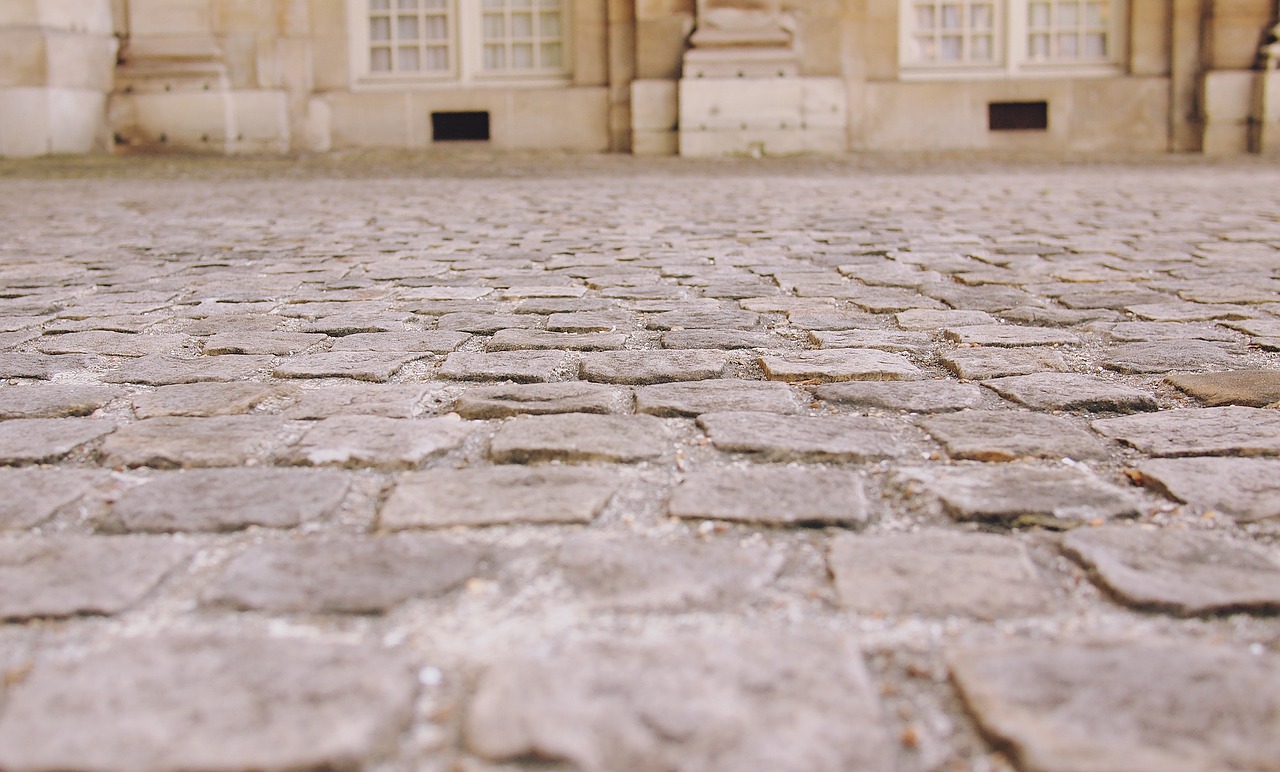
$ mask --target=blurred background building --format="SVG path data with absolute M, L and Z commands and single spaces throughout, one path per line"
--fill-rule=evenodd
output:
M 559 149 L 687 156 L 886 150 L 1154 151 L 1280 154 L 1280 79 L 1276 0 L 3 0 L 0 4 L 0 155 L 124 152 L 284 153 L 378 147 L 418 148 L 444 142 L 485 141 L 497 148 Z

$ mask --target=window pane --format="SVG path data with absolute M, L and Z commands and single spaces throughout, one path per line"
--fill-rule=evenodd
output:
M 398 0 L 397 7 L 402 10 L 417 10 L 418 6 L 417 0 Z
M 553 12 L 543 12 L 540 17 L 540 34 L 545 38 L 557 38 L 561 35 L 560 14 Z
M 1049 56 L 1049 43 L 1050 37 L 1046 34 L 1035 34 L 1030 36 L 1029 45 L 1029 52 L 1032 59 L 1040 61 L 1046 60 Z
M 541 46 L 541 59 L 540 66 L 544 68 L 559 69 L 562 65 L 561 45 L 558 43 L 546 43 Z
M 945 29 L 959 29 L 962 25 L 962 20 L 961 7 L 957 5 L 944 5 L 942 8 L 942 27 Z
M 992 28 L 993 24 L 993 17 L 992 8 L 988 5 L 977 4 L 971 7 L 971 20 L 970 25 L 972 29 L 979 30 L 988 30 Z
M 1046 3 L 1033 3 L 1030 5 L 1029 22 L 1033 27 L 1047 27 L 1050 23 L 1050 6 Z
M 400 47 L 398 50 L 398 70 L 405 72 L 415 72 L 420 69 L 419 58 L 419 49 L 415 47 Z
M 1103 3 L 1092 2 L 1086 6 L 1086 24 L 1093 27 L 1105 26 L 1107 23 L 1107 6 Z
M 447 0 L 421 0 L 421 5 L 426 9 L 430 11 L 442 11 L 446 10 Z
M 425 51 L 424 70 L 433 71 L 447 71 L 449 67 L 448 54 L 447 48 L 443 46 L 430 46 Z
M 414 16 L 400 16 L 397 20 L 397 39 L 404 41 L 418 40 L 418 17 Z
M 504 17 L 500 14 L 485 14 L 483 22 L 483 37 L 487 40 L 502 40 L 505 36 L 505 26 Z
M 534 68 L 533 50 L 533 46 L 528 44 L 517 44 L 512 46 L 512 67 L 516 69 L 521 69 L 525 70 Z
M 372 11 L 386 10 L 389 9 L 389 0 L 371 0 L 370 7 Z
M 974 60 L 988 62 L 993 60 L 993 53 L 992 38 L 988 36 L 975 36 L 972 41 L 971 58 Z
M 513 8 L 527 8 L 532 7 L 532 0 L 510 0 L 510 6 Z
M 375 48 L 371 50 L 371 70 L 375 72 L 389 72 L 391 69 L 391 53 L 389 48 Z
M 1107 57 L 1106 35 L 1103 33 L 1090 33 L 1085 36 L 1084 41 L 1084 57 L 1093 58 L 1101 59 Z
M 943 36 L 940 41 L 939 56 L 940 60 L 954 62 L 961 61 L 963 53 L 963 38 L 959 36 Z
M 483 7 L 487 9 L 501 9 L 505 6 L 503 0 L 483 0 Z
M 486 70 L 497 70 L 506 69 L 505 48 L 500 45 L 484 45 L 484 65 Z
M 448 36 L 448 28 L 447 19 L 442 16 L 429 16 L 424 19 L 425 27 L 424 39 L 428 40 L 445 40 Z
M 370 20 L 370 39 L 374 41 L 387 41 L 391 39 L 390 26 L 390 19 L 386 18 L 375 18 Z
M 1075 58 L 1078 56 L 1077 43 L 1077 36 L 1073 33 L 1066 33 L 1057 35 L 1057 56 L 1064 58 Z
M 523 13 L 515 13 L 510 16 L 511 32 L 512 37 L 525 38 L 530 37 L 533 33 L 532 18 L 531 14 Z
M 1069 26 L 1075 26 L 1078 22 L 1078 6 L 1073 3 L 1060 3 L 1057 7 L 1057 23 L 1060 27 Z
M 935 7 L 931 6 L 917 6 L 916 11 L 916 28 L 920 31 L 925 31 L 934 29 L 936 25 L 935 18 Z

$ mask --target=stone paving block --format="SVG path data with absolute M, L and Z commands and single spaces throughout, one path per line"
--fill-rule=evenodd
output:
M 89 769 L 126 770 L 254 769 L 269 772 L 302 769 L 353 769 L 390 750 L 411 717 L 417 686 L 404 658 L 382 649 L 283 639 L 167 636 L 129 640 L 79 658 L 48 658 L 12 691 L 0 715 L 0 767 L 17 770 Z
M 0 530 L 29 528 L 37 526 L 51 517 L 59 509 L 75 502 L 85 495 L 103 475 L 97 470 L 46 468 L 0 468 Z
M 807 330 L 822 330 L 831 331 L 861 329 L 877 329 L 879 325 L 876 315 L 854 311 L 796 309 L 789 311 L 787 315 L 789 324 L 796 329 Z
M 154 475 L 142 484 L 125 490 L 113 503 L 108 517 L 102 525 L 102 529 L 136 532 L 219 532 L 239 530 L 251 526 L 274 528 L 291 528 L 299 525 L 330 520 L 341 505 L 349 487 L 349 477 L 344 473 L 326 470 L 251 468 L 197 469 Z
M 848 382 L 822 385 L 813 389 L 814 395 L 821 400 L 838 404 L 922 413 L 939 413 L 979 407 L 982 397 L 982 390 L 978 385 L 948 381 L 913 381 L 909 382 Z
M 276 454 L 279 461 L 290 464 L 355 468 L 365 467 L 386 470 L 413 469 L 460 446 L 475 427 L 453 417 L 402 419 L 373 415 L 341 415 L 322 419 L 306 430 L 299 440 Z
M 905 331 L 881 330 L 845 330 L 843 331 L 810 331 L 810 340 L 822 349 L 876 349 L 885 351 L 922 353 L 926 351 L 932 343 L 931 337 L 925 333 Z
M 1081 342 L 1078 336 L 1059 329 L 995 324 L 946 328 L 944 332 L 946 339 L 965 345 L 1004 347 L 1074 345 Z
M 111 383 L 137 383 L 156 386 L 202 382 L 227 382 L 248 380 L 265 372 L 271 366 L 272 356 L 226 355 L 193 359 L 182 359 L 161 355 L 148 355 L 125 363 L 103 376 L 102 380 Z
M 882 314 L 896 313 L 914 309 L 942 309 L 946 307 L 941 302 L 918 292 L 888 287 L 861 287 L 852 289 L 842 296 L 847 297 L 851 304 L 871 313 Z M 806 293 L 796 292 L 802 295 Z
M 408 600 L 436 598 L 447 594 L 484 571 L 487 550 L 434 537 L 402 534 L 396 536 L 317 538 L 257 543 L 233 558 L 200 596 L 204 606 L 277 613 L 360 614 L 382 614 Z
M 519 301 L 514 309 L 514 313 L 545 315 L 612 310 L 616 309 L 616 305 L 603 299 L 582 297 L 583 298 L 530 298 Z
M 671 311 L 654 314 L 646 320 L 645 325 L 648 329 L 655 330 L 708 329 L 719 330 L 750 330 L 760 325 L 761 317 L 757 313 L 729 308 L 709 308 L 705 309 L 693 308 L 692 309 Z
M 728 349 L 767 348 L 786 348 L 793 344 L 781 337 L 770 333 L 741 330 L 711 330 L 697 329 L 691 330 L 665 332 L 659 337 L 662 347 L 668 349 Z
M 455 350 L 472 337 L 469 333 L 446 331 L 400 331 L 402 332 L 360 333 L 343 336 L 334 340 L 330 349 L 332 352 L 355 351 L 397 353 L 448 353 Z
M 1045 516 L 1065 520 L 1085 520 L 1133 516 L 1139 513 L 1139 502 L 1131 492 L 1102 480 L 1090 473 L 1077 468 L 1016 464 L 959 467 L 915 472 L 924 482 L 924 487 L 939 499 L 947 513 L 958 521 L 992 521 L 1019 526 L 1019 518 Z
M 1175 322 L 1190 322 L 1220 320 L 1236 320 L 1253 318 L 1258 315 L 1257 311 L 1242 306 L 1173 301 L 1160 303 L 1146 303 L 1126 306 L 1126 311 L 1141 319 L 1152 321 Z
M 974 348 L 958 350 L 941 355 L 939 360 L 947 369 L 966 380 L 980 380 L 993 378 L 1026 375 L 1049 371 L 1065 371 L 1069 369 L 1065 361 L 1060 354 L 1052 350 L 1031 348 L 1025 349 Z
M 102 407 L 121 394 L 119 389 L 97 386 L 86 386 L 54 383 L 52 384 L 10 385 L 0 389 L 0 420 L 19 418 L 53 418 L 69 416 L 87 416 Z
M 278 378 L 348 378 L 365 381 L 386 382 L 405 365 L 421 357 L 421 355 L 406 355 L 377 352 L 349 351 L 332 351 L 288 357 L 282 360 L 273 368 L 273 375 Z
M 991 379 L 983 382 L 983 386 L 990 388 L 1004 398 L 1036 410 L 1134 413 L 1158 410 L 1158 405 L 1153 396 L 1146 392 L 1098 377 L 1068 373 L 1039 373 L 1030 375 Z
M 507 380 L 519 382 L 547 382 L 562 379 L 573 363 L 571 356 L 563 351 L 504 351 L 495 353 L 451 352 L 437 371 L 439 377 L 457 380 Z
M 80 370 L 86 367 L 92 361 L 90 357 L 78 355 L 49 355 L 25 352 L 0 352 L 0 378 L 28 378 L 48 381 L 58 374 Z
M 1053 598 L 1023 545 L 1014 539 L 1003 535 L 926 530 L 907 534 L 869 535 L 841 534 L 831 541 L 828 560 L 841 605 L 864 616 L 964 616 L 985 620 L 1053 613 Z
M 543 326 L 543 317 L 530 314 L 510 314 L 494 313 L 490 314 L 461 312 L 444 314 L 438 318 L 437 329 L 489 335 L 503 329 L 538 328 Z
M 379 513 L 380 527 L 393 530 L 422 527 L 481 526 L 526 523 L 588 523 L 595 519 L 608 503 L 620 484 L 619 476 L 607 467 L 543 467 L 500 466 L 463 469 L 428 470 L 402 475 Z
M 665 417 L 695 416 L 703 413 L 721 411 L 753 411 L 784 414 L 799 413 L 803 407 L 790 387 L 780 383 L 730 379 L 714 379 L 710 380 L 640 386 L 635 391 L 635 412 Z
M 866 522 L 869 516 L 862 476 L 854 472 L 819 468 L 815 469 L 755 465 L 746 469 L 717 469 L 689 473 L 674 490 L 668 502 L 668 513 L 673 517 L 711 519 L 777 525 L 856 525 Z
M 200 417 L 243 414 L 251 411 L 260 404 L 268 400 L 281 397 L 290 392 L 286 389 L 266 383 L 247 382 L 243 383 L 203 383 L 181 384 L 159 387 L 154 391 L 135 394 L 132 399 L 135 416 L 143 419 L 164 416 L 187 416 Z
M 87 614 L 114 615 L 133 607 L 162 581 L 164 577 L 192 554 L 194 548 L 162 537 L 48 536 L 40 540 L 0 542 L 0 620 L 19 621 L 34 618 L 61 618 Z M 0 727 L 4 721 L 0 712 Z
M 281 419 L 270 416 L 217 416 L 205 418 L 179 417 L 161 417 L 146 419 L 123 426 L 103 442 L 100 452 L 101 463 L 108 466 L 139 467 L 145 466 L 161 468 L 238 466 L 250 459 L 266 455 L 275 447 L 285 423 Z
M 836 349 L 834 350 L 791 352 L 762 356 L 759 360 L 767 377 L 772 380 L 826 382 L 859 380 L 868 381 L 890 381 L 915 380 L 922 377 L 922 372 L 902 355 L 870 349 Z
M 650 384 L 677 381 L 691 381 L 721 377 L 729 361 L 728 355 L 720 351 L 710 350 L 680 350 L 661 349 L 653 350 L 613 351 L 584 354 L 580 364 L 580 377 L 585 380 L 608 383 L 629 384 Z
M 1230 515 L 1240 523 L 1280 517 L 1280 460 L 1248 458 L 1193 457 L 1148 460 L 1139 464 L 1136 470 L 1141 483 L 1177 500 Z
M 1121 373 L 1148 374 L 1168 373 L 1177 370 L 1199 370 L 1207 368 L 1229 368 L 1239 366 L 1243 361 L 1242 356 L 1232 348 L 1224 344 L 1194 340 L 1178 340 L 1127 344 L 1111 348 L 1101 362 L 1104 367 Z
M 536 350 L 567 350 L 590 351 L 619 350 L 625 346 L 627 336 L 622 333 L 573 333 L 553 332 L 542 330 L 527 330 L 506 329 L 497 331 L 486 343 L 486 349 L 491 352 L 505 351 Z
M 485 419 L 502 418 L 525 414 L 534 415 L 565 413 L 593 413 L 602 414 L 631 412 L 633 397 L 629 388 L 578 381 L 538 384 L 509 384 L 473 387 L 460 394 L 454 404 L 453 410 L 466 419 Z
M 611 309 L 609 310 L 557 313 L 550 314 L 547 318 L 545 328 L 551 331 L 575 333 L 610 332 L 633 329 L 637 326 L 638 318 L 636 314 L 621 310 Z
M 784 552 L 758 545 L 744 546 L 732 539 L 680 541 L 634 536 L 608 536 L 589 532 L 571 536 L 564 541 L 554 555 L 554 564 L 575 594 L 590 607 L 632 612 L 683 612 L 732 608 L 750 601 L 777 579 L 786 561 Z
M 302 323 L 299 330 L 306 333 L 321 333 L 331 336 L 344 336 L 353 334 L 403 331 L 412 329 L 409 322 L 412 318 L 412 314 L 387 312 L 375 314 L 361 314 L 357 313 L 328 315 Z
M 1214 614 L 1241 611 L 1258 613 L 1280 611 L 1280 564 L 1260 550 L 1207 535 L 1188 532 L 1163 531 L 1132 527 L 1109 526 L 1101 528 L 1079 529 L 1068 534 L 1062 544 L 1064 552 L 1088 569 L 1093 579 L 1126 605 L 1183 615 Z
M 777 415 L 768 413 L 727 411 L 701 414 L 697 424 L 705 431 L 716 448 L 726 452 L 753 454 L 766 461 L 844 461 L 861 462 L 894 458 L 905 452 L 892 422 L 877 418 L 836 416 L 818 417 Z
M 919 331 L 930 331 L 956 327 L 982 325 L 994 325 L 998 321 L 989 314 L 982 311 L 959 310 L 912 309 L 895 314 L 894 319 L 898 326 L 904 330 Z
M 115 431 L 118 424 L 109 420 L 89 418 L 32 418 L 28 419 L 16 419 L 0 422 L 0 464 L 23 464 L 46 463 L 57 461 L 76 449 Z
M 1164 322 L 1098 322 L 1089 325 L 1089 329 L 1102 331 L 1112 340 L 1123 342 L 1147 342 L 1191 339 L 1222 342 L 1231 342 L 1236 340 L 1236 336 L 1216 324 Z
M 626 463 L 659 459 L 673 447 L 673 441 L 661 419 L 646 415 L 598 415 L 574 413 L 559 415 L 539 415 L 514 418 L 501 426 L 490 443 L 490 457 L 497 463 L 529 463 L 559 461 L 575 463 L 596 461 Z
M 1093 459 L 1106 458 L 1107 446 L 1095 435 L 1064 418 L 1016 410 L 971 410 L 932 417 L 922 421 L 920 426 L 941 443 L 951 458 L 994 462 L 1011 461 L 1021 458 L 1054 458 Z
M 820 635 L 691 636 L 687 634 L 655 640 L 587 640 L 495 662 L 483 675 L 465 716 L 464 740 L 471 751 L 489 760 L 561 759 L 582 770 L 624 769 L 646 772 L 671 769 L 828 772 L 857 769 L 888 769 L 892 755 L 877 701 L 858 651 L 848 640 Z
M 114 356 L 136 357 L 152 354 L 168 353 L 181 348 L 188 339 L 181 334 L 150 335 L 123 333 L 99 330 L 43 336 L 35 342 L 34 348 L 46 354 L 94 354 Z
M 1167 410 L 1154 413 L 1096 420 L 1092 422 L 1094 430 L 1104 435 L 1121 441 L 1153 456 L 1235 455 L 1248 456 L 1280 455 L 1280 411 L 1232 406 Z
M 374 415 L 392 418 L 415 418 L 427 411 L 424 402 L 430 394 L 430 387 L 422 384 L 369 384 L 347 386 L 328 386 L 312 389 L 300 389 L 289 393 L 296 400 L 282 412 L 287 417 L 293 419 L 321 419 L 338 415 Z
M 250 355 L 290 355 L 299 353 L 328 338 L 325 334 L 279 331 L 237 330 L 216 333 L 204 341 L 202 350 L 205 355 L 245 354 Z
M 506 300 L 532 298 L 581 298 L 587 291 L 587 287 L 583 286 L 553 285 L 545 286 L 514 286 L 506 288 L 501 294 L 502 298 Z
M 957 651 L 950 655 L 952 678 L 985 733 L 1010 750 L 1019 768 L 1055 772 L 1071 770 L 1163 770 L 1268 769 L 1280 755 L 1280 740 L 1275 717 L 1280 711 L 1280 667 L 1274 655 L 1255 656 L 1231 645 L 1146 639 L 1137 641 L 1053 642 L 1020 643 Z
M 1264 407 L 1280 402 L 1280 370 L 1240 370 L 1236 371 L 1195 374 L 1191 373 L 1180 373 L 1167 376 L 1165 381 L 1209 406 L 1238 405 L 1253 407 Z

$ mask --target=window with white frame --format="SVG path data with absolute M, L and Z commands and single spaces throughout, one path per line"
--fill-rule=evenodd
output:
M 356 76 L 366 81 L 443 80 L 478 81 L 488 78 L 559 78 L 568 74 L 566 0 L 351 0 Z
M 1020 75 L 1051 74 L 1067 71 L 1107 73 L 1116 71 L 1121 61 L 1124 29 L 1121 0 L 902 0 L 900 56 L 905 73 L 918 72 Z

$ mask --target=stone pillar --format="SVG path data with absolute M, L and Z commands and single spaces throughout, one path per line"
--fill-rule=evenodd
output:
M 1260 52 L 1260 63 L 1263 69 L 1257 80 L 1257 93 L 1255 97 L 1256 112 L 1254 121 L 1255 133 L 1252 145 L 1252 151 L 1270 156 L 1280 156 L 1280 22 L 1271 29 L 1268 42 L 1264 44 Z
M 678 95 L 679 153 L 686 156 L 793 154 L 806 152 L 839 153 L 846 149 L 846 94 L 841 79 L 801 77 L 796 19 L 782 8 L 780 0 L 698 0 L 696 27 L 689 40 L 691 48 L 685 53 Z
M 84 153 L 107 150 L 110 138 L 106 122 L 106 99 L 111 90 L 117 43 L 113 33 L 111 0 L 3 0 L 0 4 L 0 156 L 32 156 L 56 153 Z

